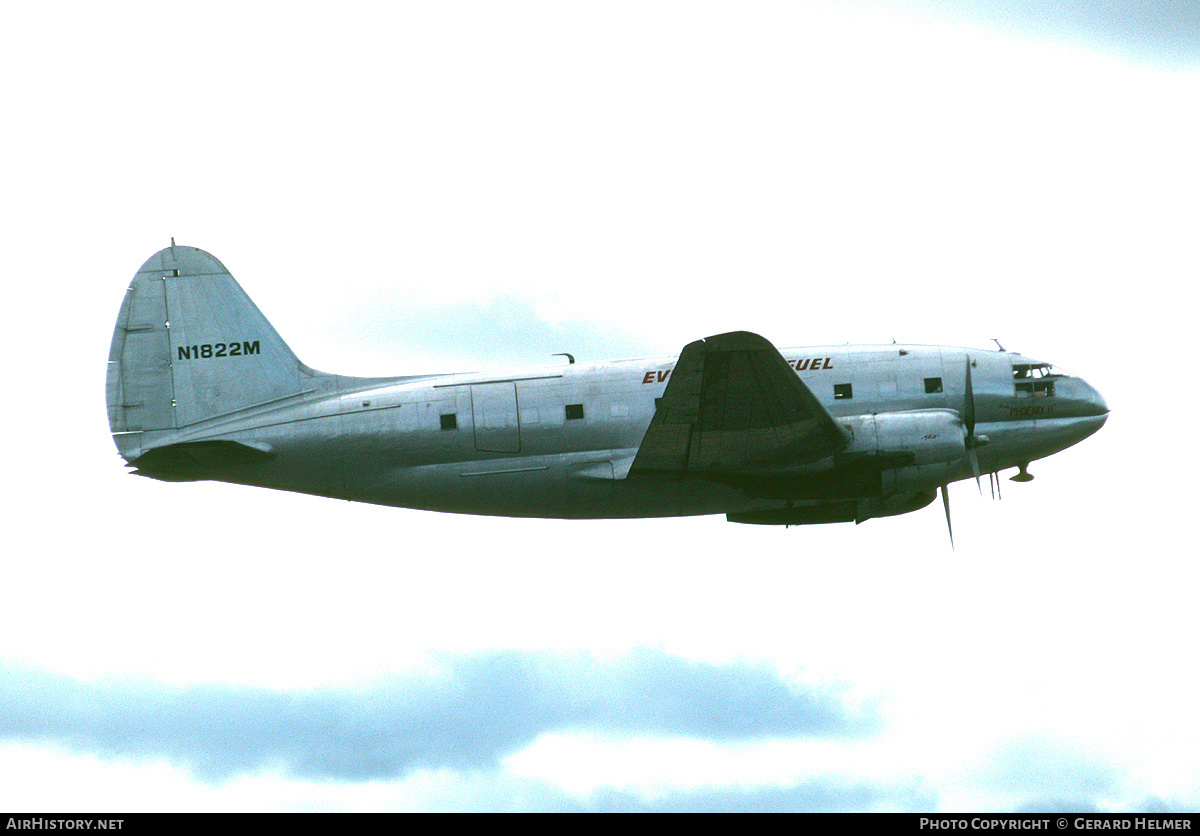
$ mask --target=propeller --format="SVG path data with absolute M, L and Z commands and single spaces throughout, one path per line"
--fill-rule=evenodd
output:
M 954 550 L 954 544 L 952 527 L 950 509 L 948 490 L 948 485 L 942 485 L 940 489 L 942 497 L 943 504 L 945 511 L 947 526 L 952 550 Z
M 969 354 L 966 359 L 964 389 L 964 406 L 962 414 L 965 434 L 964 441 L 967 452 L 967 457 L 980 494 L 982 496 L 982 491 L 980 479 L 981 473 L 976 449 L 989 443 L 990 439 L 985 435 L 979 435 L 975 434 L 976 418 L 976 408 L 972 377 L 972 362 Z
M 972 375 L 972 362 L 969 354 L 966 359 L 964 382 L 964 402 L 961 414 L 964 428 L 964 444 L 968 460 L 980 494 L 982 497 L 981 472 L 976 449 L 989 443 L 990 439 L 985 435 L 976 434 L 975 430 L 977 417 Z M 948 484 L 943 484 L 940 488 L 952 550 L 954 546 L 948 489 Z

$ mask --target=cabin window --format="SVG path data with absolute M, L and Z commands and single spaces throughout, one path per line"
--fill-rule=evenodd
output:
M 440 417 L 440 426 L 442 431 L 453 430 L 457 429 L 457 421 L 456 414 L 452 413 L 453 414 L 442 414 Z
M 837 400 L 850 399 L 853 397 L 852 384 L 848 383 L 834 384 L 834 399 Z
M 924 378 L 925 394 L 931 394 L 942 393 L 943 389 L 942 378 L 938 377 Z
M 565 406 L 565 418 L 568 420 L 576 420 L 584 418 L 584 408 L 582 404 L 569 404 Z

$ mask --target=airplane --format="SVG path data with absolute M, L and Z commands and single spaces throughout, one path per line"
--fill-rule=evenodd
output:
M 112 338 L 106 384 L 109 423 L 118 451 L 135 474 L 166 481 L 216 480 L 383 505 L 445 512 L 539 518 L 630 518 L 724 514 L 730 522 L 784 526 L 863 521 L 913 512 L 932 503 L 940 489 L 950 528 L 948 484 L 1017 467 L 1016 482 L 1029 480 L 1028 464 L 1080 442 L 1105 424 L 1109 407 L 1094 387 L 1043 362 L 1004 351 L 917 345 L 843 345 L 778 350 L 766 338 L 747 332 L 724 333 L 691 342 L 675 357 L 567 363 L 474 372 L 366 378 L 318 372 L 300 361 L 221 262 L 205 251 L 172 241 L 139 268 L 125 295 Z

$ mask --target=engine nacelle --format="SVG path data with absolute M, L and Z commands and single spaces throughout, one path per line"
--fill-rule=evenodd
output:
M 897 494 L 923 493 L 959 478 L 967 455 L 964 426 L 958 413 L 951 410 L 936 409 L 875 415 L 850 416 L 839 421 L 851 434 L 852 440 L 847 451 L 884 455 L 890 458 L 904 456 L 904 464 L 881 471 L 881 496 L 885 498 Z
M 870 415 L 848 416 L 838 421 L 851 435 L 851 441 L 845 453 L 906 453 L 912 455 L 911 465 L 919 466 L 954 463 L 963 459 L 966 453 L 964 428 L 959 413 L 949 410 L 938 409 Z
M 967 455 L 964 426 L 957 411 L 938 409 L 873 415 L 845 416 L 837 421 L 852 436 L 848 446 L 833 457 L 831 469 L 757 476 L 737 482 L 751 497 L 787 500 L 786 506 L 727 514 L 729 521 L 773 525 L 796 525 L 856 521 L 902 514 L 922 508 L 933 501 L 937 487 L 961 478 Z

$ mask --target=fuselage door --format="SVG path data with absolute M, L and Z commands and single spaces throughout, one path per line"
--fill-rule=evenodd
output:
M 475 445 L 477 450 L 488 452 L 519 453 L 521 447 L 515 383 L 510 382 L 473 385 L 471 390 Z

